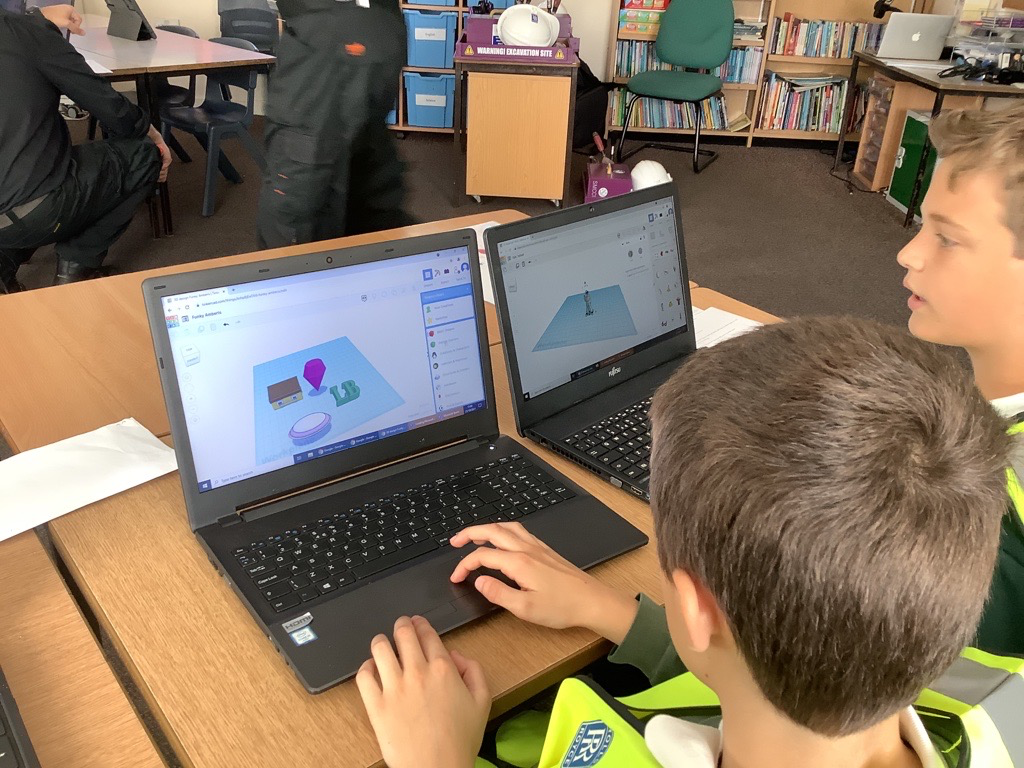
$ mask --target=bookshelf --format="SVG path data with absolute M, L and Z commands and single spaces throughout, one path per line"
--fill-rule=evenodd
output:
M 455 74 L 454 66 L 450 68 L 440 68 L 403 66 L 399 79 L 397 114 L 397 123 L 387 126 L 393 131 L 403 133 L 410 132 L 448 134 L 453 134 L 453 128 L 443 128 L 409 125 L 407 122 L 405 84 L 403 74 L 407 72 L 414 72 L 438 74 Z M 465 15 L 470 13 L 470 6 L 478 0 L 457 0 L 454 6 L 436 5 L 425 3 L 407 2 L 403 0 L 399 4 L 402 10 L 414 10 L 457 13 L 456 40 L 461 39 L 465 22 Z
M 871 15 L 873 3 L 869 0 L 734 0 L 735 17 L 745 19 L 756 19 L 765 25 L 762 40 L 734 39 L 733 50 L 762 49 L 753 82 L 724 83 L 721 105 L 731 120 L 743 114 L 750 123 L 737 130 L 729 130 L 718 124 L 714 129 L 702 128 L 702 135 L 733 137 L 751 147 L 756 139 L 779 139 L 821 141 L 838 139 L 838 132 L 823 130 L 777 129 L 761 127 L 766 78 L 769 70 L 783 77 L 821 75 L 848 76 L 853 60 L 848 56 L 809 56 L 773 53 L 773 35 L 776 19 L 783 19 L 787 13 L 797 18 L 816 21 L 878 23 Z M 627 72 L 622 71 L 622 47 L 656 40 L 656 33 L 620 29 L 621 2 L 616 4 L 610 38 L 608 82 L 624 83 L 628 80 Z M 621 110 L 619 97 L 614 92 L 610 95 L 606 134 L 620 130 Z M 631 125 L 629 130 L 649 134 L 687 135 L 693 133 L 692 128 L 659 128 Z

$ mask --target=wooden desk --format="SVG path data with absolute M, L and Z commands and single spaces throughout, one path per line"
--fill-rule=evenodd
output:
M 267 69 L 276 61 L 275 57 L 156 29 L 156 40 L 132 41 L 110 36 L 106 32 L 108 17 L 90 14 L 84 16 L 83 27 L 85 36 L 71 35 L 71 42 L 84 57 L 95 61 L 111 70 L 110 80 L 135 80 L 139 105 L 148 110 L 151 123 L 159 129 L 161 122 L 158 96 L 159 82 L 168 76 L 199 74 L 224 68 Z M 159 186 L 164 233 L 173 234 L 173 225 L 167 183 L 163 182 Z M 161 231 L 155 210 L 151 207 L 155 235 L 160 236 Z
M 911 62 L 891 63 L 872 54 L 859 51 L 854 53 L 851 68 L 850 83 L 856 83 L 859 66 L 868 66 L 897 82 L 911 83 L 935 94 L 930 105 L 932 118 L 938 117 L 947 96 L 967 97 L 1001 97 L 1024 98 L 1024 89 L 1006 85 L 999 85 L 983 82 L 965 80 L 961 77 L 939 78 L 937 70 L 915 68 Z M 923 149 L 916 173 L 916 178 L 904 222 L 904 227 L 909 227 L 913 220 L 918 206 L 928 153 L 931 147 L 930 139 L 926 136 Z M 841 130 L 837 142 L 833 170 L 837 170 L 840 163 L 847 133 Z M 853 104 L 857 89 L 849 87 L 840 124 L 845 124 L 845 118 Z M 961 108 L 969 105 L 961 100 L 953 106 Z M 910 108 L 925 108 L 913 104 Z
M 455 64 L 454 142 L 458 156 L 454 205 L 460 205 L 467 194 L 479 200 L 484 196 L 516 197 L 552 200 L 557 206 L 561 206 L 569 192 L 578 61 L 555 63 L 518 63 L 456 57 Z
M 18 375 L 0 375 L 0 433 L 15 452 L 45 445 L 132 416 L 159 437 L 170 432 L 160 387 L 140 286 L 147 277 L 309 253 L 469 227 L 492 220 L 504 224 L 527 217 L 515 210 L 501 210 L 358 236 L 239 255 L 16 294 L 0 296 L 0 356 L 4 369 Z M 487 304 L 485 309 L 490 340 L 500 340 L 493 306 Z
M 96 616 L 103 624 L 183 763 L 196 768 L 250 768 L 254 765 L 303 765 L 357 768 L 381 765 L 380 755 L 353 682 L 345 683 L 315 697 L 307 694 L 250 617 L 245 608 L 211 566 L 188 527 L 178 476 L 173 474 L 53 521 L 50 526 L 57 548 Z M 609 646 L 585 630 L 554 631 L 526 624 L 505 613 L 491 615 L 445 636 L 447 645 L 482 662 L 494 700 L 492 715 L 498 715 L 605 654 Z M 529 443 L 534 450 L 650 536 L 652 529 L 649 506 L 571 463 Z M 653 547 L 644 547 L 596 568 L 593 572 L 614 587 L 659 598 L 661 580 Z M 501 347 L 490 346 L 501 430 L 514 435 L 510 398 Z M 708 306 L 719 301 L 722 295 L 699 288 L 693 292 L 695 305 Z M 766 320 L 773 318 L 736 302 L 722 301 L 726 308 Z
M 82 36 L 72 35 L 71 42 L 82 54 L 113 70 L 117 77 L 159 73 L 172 76 L 204 73 L 214 69 L 268 67 L 276 61 L 275 57 L 165 31 L 156 28 L 157 39 L 145 41 L 132 41 L 110 36 L 106 32 L 108 17 L 90 14 L 84 16 L 83 28 L 86 34 Z
M 0 611 L 6 624 L 0 636 L 0 665 L 9 683 L 42 768 L 157 768 L 164 765 L 66 588 L 33 530 L 0 543 Z

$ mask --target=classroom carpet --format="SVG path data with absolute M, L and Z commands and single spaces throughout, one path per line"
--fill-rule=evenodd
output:
M 827 145 L 804 143 L 792 146 L 742 146 L 718 142 L 719 159 L 698 176 L 693 174 L 688 153 L 647 149 L 630 160 L 653 159 L 664 164 L 678 185 L 690 279 L 780 316 L 845 312 L 903 326 L 908 315 L 901 269 L 894 259 L 913 234 L 902 227 L 902 215 L 880 195 L 849 190 L 846 183 L 830 175 L 832 156 L 822 151 Z M 245 178 L 238 186 L 219 178 L 215 216 L 200 216 L 205 154 L 193 138 L 183 135 L 180 140 L 194 158 L 191 164 L 176 163 L 171 167 L 170 184 L 175 230 L 173 237 L 153 239 L 146 210 L 142 207 L 126 233 L 110 252 L 107 264 L 121 272 L 203 260 L 257 249 L 256 231 L 259 170 L 235 141 L 226 142 L 226 152 Z M 482 206 L 464 195 L 452 205 L 456 155 L 450 137 L 411 133 L 397 143 L 407 171 L 407 209 L 422 222 L 511 207 L 532 215 L 554 211 L 550 201 L 487 198 Z M 30 263 L 21 269 L 20 278 L 30 288 L 49 284 L 55 271 L 53 247 L 40 249 Z M 582 175 L 586 158 L 575 154 L 569 203 L 582 203 Z M 84 126 L 75 124 L 72 135 L 84 136 Z M 263 132 L 258 119 L 252 130 L 259 137 Z M 495 137 L 495 152 L 500 151 L 501 137 Z

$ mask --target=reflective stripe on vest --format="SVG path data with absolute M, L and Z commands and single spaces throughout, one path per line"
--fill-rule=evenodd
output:
M 968 742 L 971 765 L 987 768 L 1024 768 L 1024 732 L 1021 728 L 1021 713 L 1024 709 L 1024 659 L 994 656 L 975 649 L 967 649 L 946 673 L 922 693 L 915 704 L 919 709 L 940 711 L 958 717 Z
M 1008 429 L 1008 434 L 1015 437 L 1011 444 L 1010 457 L 1010 465 L 1007 469 L 1008 489 L 1011 502 L 1015 509 L 1019 521 L 1024 527 L 1024 413 L 1015 416 L 1015 423 Z
M 510 732 L 515 719 L 506 722 L 499 731 L 499 743 L 504 729 L 509 742 L 518 741 L 520 747 L 543 743 L 543 747 L 509 750 L 518 753 L 512 764 L 547 768 L 658 768 L 658 763 L 647 748 L 644 736 L 646 718 L 659 712 L 714 726 L 721 712 L 717 696 L 690 672 L 635 695 L 616 700 L 590 681 L 576 678 L 565 679 L 559 689 L 549 721 L 537 716 L 534 724 L 514 734 Z M 948 765 L 964 768 L 1024 768 L 1024 659 L 997 656 L 969 648 L 930 688 L 922 692 L 915 705 L 935 745 Z

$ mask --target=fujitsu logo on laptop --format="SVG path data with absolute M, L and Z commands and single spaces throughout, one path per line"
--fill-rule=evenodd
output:
M 621 372 L 621 368 L 619 367 L 613 366 L 609 372 L 608 375 L 609 377 L 613 377 L 620 373 Z

